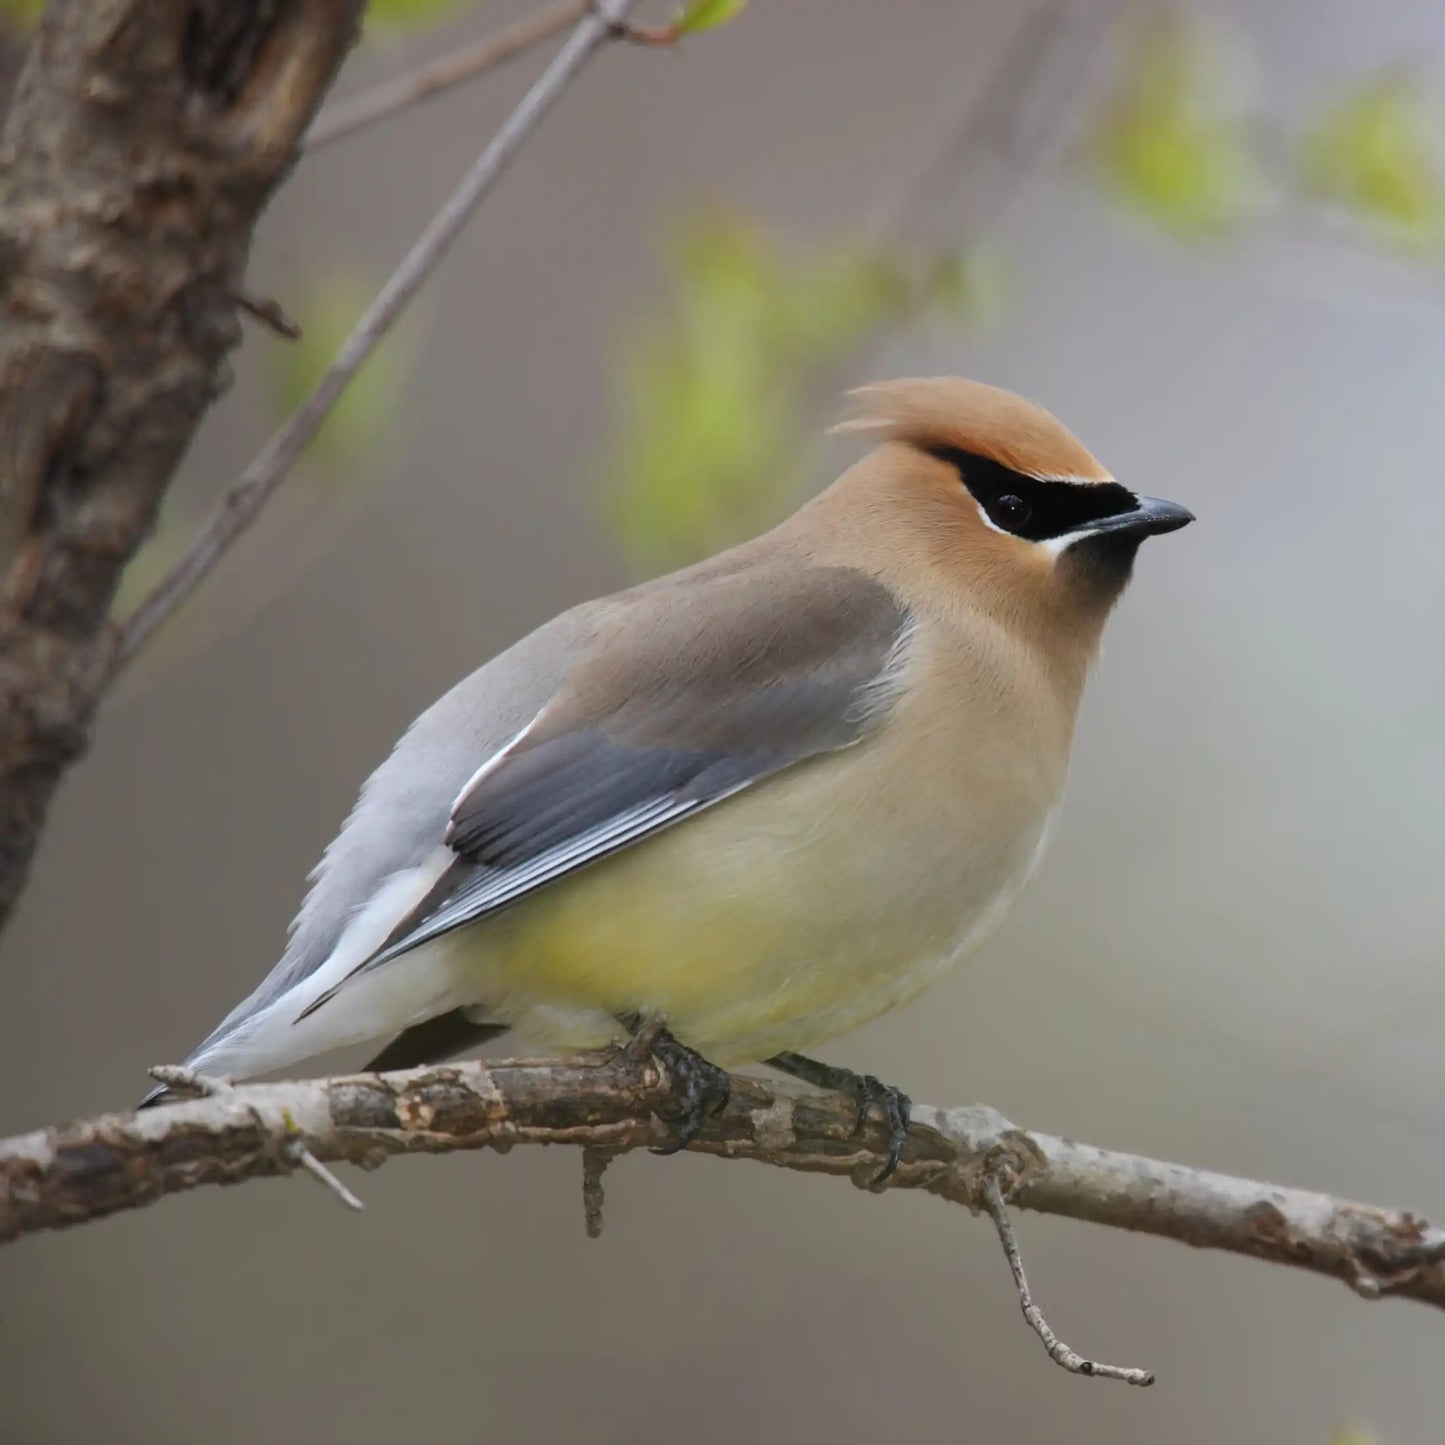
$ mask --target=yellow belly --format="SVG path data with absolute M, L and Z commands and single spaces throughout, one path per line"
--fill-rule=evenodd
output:
M 1036 859 L 1055 790 L 1026 779 L 1021 800 L 1002 796 L 1007 807 L 960 809 L 944 789 L 936 805 L 902 797 L 890 783 L 892 768 L 844 754 L 805 764 L 530 896 L 456 940 L 456 955 L 491 1013 L 543 1044 L 586 1048 L 615 1035 L 617 1014 L 660 1011 L 679 1038 L 724 1065 L 753 1061 L 785 1049 L 805 1049 L 906 1001 L 979 944 L 1000 918 Z

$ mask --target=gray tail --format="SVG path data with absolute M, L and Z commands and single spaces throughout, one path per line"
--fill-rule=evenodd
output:
M 444 1062 L 508 1032 L 508 1025 L 476 1022 L 467 1016 L 468 1010 L 459 1008 L 408 1028 L 398 1035 L 366 1065 L 367 1071 L 384 1072 Z M 145 1094 L 136 1107 L 146 1109 L 177 1101 L 176 1093 L 165 1084 L 157 1084 Z

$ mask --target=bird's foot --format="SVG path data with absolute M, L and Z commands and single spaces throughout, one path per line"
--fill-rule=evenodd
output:
M 658 1117 L 674 1131 L 674 1138 L 669 1144 L 653 1149 L 654 1154 L 668 1155 L 681 1151 L 698 1135 L 707 1119 L 722 1112 L 730 1099 L 731 1081 L 729 1074 L 677 1040 L 665 1029 L 661 1029 L 651 1041 L 650 1056 L 667 1071 L 672 1084 L 670 1100 L 657 1110 Z
M 910 1126 L 911 1098 L 897 1087 L 882 1083 L 876 1076 L 822 1063 L 794 1053 L 784 1053 L 767 1060 L 770 1066 L 813 1085 L 845 1094 L 854 1100 L 857 1112 L 854 1134 L 861 1133 L 866 1124 L 870 1110 L 876 1105 L 887 1126 L 888 1142 L 885 1163 L 873 1182 L 876 1186 L 887 1181 L 897 1168 Z

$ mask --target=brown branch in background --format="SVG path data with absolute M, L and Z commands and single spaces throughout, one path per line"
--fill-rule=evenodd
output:
M 669 1135 L 655 1115 L 669 1103 L 670 1080 L 656 1062 L 625 1053 L 560 1061 L 507 1061 L 232 1088 L 214 1097 L 130 1114 L 115 1114 L 0 1142 L 0 1240 L 87 1222 L 193 1188 L 289 1173 L 296 1167 L 280 1146 L 292 1139 L 324 1165 L 345 1161 L 371 1169 L 395 1155 L 532 1144 L 569 1144 L 610 1156 L 665 1143 Z M 976 1210 L 989 1208 L 987 1182 L 1007 1178 L 1010 1205 L 1230 1252 L 1337 1278 L 1368 1299 L 1395 1295 L 1445 1308 L 1445 1231 L 1412 1214 L 1103 1149 L 1017 1127 L 986 1106 L 939 1109 L 915 1105 L 910 1137 L 889 1188 L 920 1189 Z M 875 1120 L 855 1135 L 856 1108 L 840 1096 L 799 1093 L 793 1085 L 737 1076 L 728 1108 L 705 1124 L 691 1150 L 803 1172 L 844 1176 L 866 1190 L 886 1158 L 885 1129 Z
M 423 285 L 532 132 L 593 55 L 614 36 L 638 0 L 594 0 L 560 52 L 528 92 L 423 231 L 360 320 L 310 394 L 228 490 L 176 566 L 140 604 L 122 628 L 117 646 L 116 666 L 122 666 L 138 652 L 249 527 L 322 426 L 348 384 Z
M 20 895 L 56 785 L 86 746 L 113 655 L 109 611 L 124 568 L 151 530 L 158 508 L 203 415 L 227 382 L 226 358 L 240 338 L 236 307 L 254 228 L 358 32 L 364 0 L 293 0 L 285 6 L 164 0 L 51 0 L 29 52 L 0 144 L 0 925 Z
M 325 109 L 306 137 L 305 148 L 309 153 L 354 134 L 405 109 L 443 93 L 496 68 L 582 20 L 589 7 L 588 0 L 562 0 L 502 28 L 473 45 L 462 48 Z
M 876 247 L 910 237 L 948 201 L 959 200 L 963 214 L 951 218 L 950 230 L 970 238 L 999 224 L 1004 210 L 1036 168 L 1040 153 L 1058 127 L 1026 123 L 1049 97 L 1046 81 L 1059 50 L 1068 41 L 1077 49 L 1078 37 L 1070 33 L 1069 21 L 1073 0 L 1041 0 L 1018 20 L 980 96 L 966 93 L 963 109 L 949 115 L 934 140 L 916 148 L 913 166 L 893 193 L 885 197 L 865 229 L 866 240 Z M 1091 28 L 1100 24 L 1097 4 L 1086 19 Z

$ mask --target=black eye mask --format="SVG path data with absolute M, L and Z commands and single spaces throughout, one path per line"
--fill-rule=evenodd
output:
M 931 447 L 929 454 L 957 469 L 963 483 L 996 528 L 1030 541 L 1041 541 L 1065 535 L 1103 519 L 1139 511 L 1140 502 L 1133 492 L 1116 482 L 1077 482 L 1035 479 L 1012 470 L 991 459 L 953 447 Z

